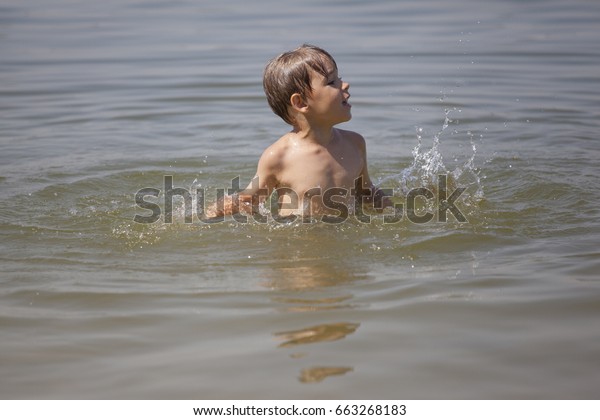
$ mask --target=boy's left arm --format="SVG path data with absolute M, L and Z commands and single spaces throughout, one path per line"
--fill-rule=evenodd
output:
M 389 195 L 383 190 L 375 186 L 370 178 L 368 171 L 366 144 L 364 138 L 360 135 L 360 140 L 358 145 L 363 157 L 364 162 L 360 177 L 362 181 L 362 191 L 370 191 L 370 194 L 363 196 L 363 203 L 368 203 L 375 211 L 382 211 L 386 207 L 392 207 L 393 205 Z

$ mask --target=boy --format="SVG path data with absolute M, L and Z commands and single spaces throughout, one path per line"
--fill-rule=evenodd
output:
M 387 197 L 373 186 L 368 174 L 365 141 L 362 136 L 354 132 L 334 128 L 334 125 L 351 120 L 349 84 L 343 81 L 339 75 L 336 62 L 328 52 L 315 46 L 306 44 L 294 50 L 286 52 L 271 60 L 264 70 L 263 86 L 270 106 L 274 112 L 293 127 L 292 131 L 284 135 L 264 151 L 259 161 L 256 174 L 248 187 L 239 193 L 221 199 L 206 212 L 206 216 L 215 217 L 239 213 L 258 214 L 259 205 L 276 190 L 278 195 L 278 216 L 297 216 L 313 218 L 317 216 L 330 215 L 345 217 L 351 211 L 358 215 L 363 203 L 376 203 L 380 209 L 382 197 L 389 204 Z

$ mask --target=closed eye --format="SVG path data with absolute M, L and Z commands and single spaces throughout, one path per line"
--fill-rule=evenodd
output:
M 327 85 L 333 85 L 338 81 L 342 82 L 340 81 L 342 80 L 341 77 L 337 77 L 337 78 L 328 82 Z

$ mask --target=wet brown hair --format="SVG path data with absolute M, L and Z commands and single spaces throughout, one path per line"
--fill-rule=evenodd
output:
M 310 44 L 305 44 L 293 50 L 285 52 L 274 58 L 267 64 L 263 77 L 263 87 L 269 104 L 274 113 L 279 116 L 290 125 L 294 125 L 294 122 L 288 111 L 291 96 L 297 92 L 304 98 L 310 97 L 312 91 L 310 69 L 327 78 L 331 65 L 337 70 L 337 65 L 334 59 L 327 51 Z

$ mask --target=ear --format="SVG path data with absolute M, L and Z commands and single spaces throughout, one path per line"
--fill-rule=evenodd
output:
M 300 94 L 296 93 L 294 93 L 290 98 L 290 104 L 294 109 L 295 110 L 302 113 L 306 112 L 308 109 L 308 105 L 304 99 Z

